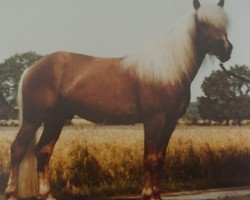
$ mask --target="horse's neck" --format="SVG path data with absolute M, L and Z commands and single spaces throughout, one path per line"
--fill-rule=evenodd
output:
M 196 24 L 194 16 L 190 16 L 182 19 L 165 34 L 164 34 L 159 38 L 151 43 L 142 50 L 128 56 L 123 60 L 123 66 L 126 68 L 132 68 L 136 71 L 138 76 L 143 80 L 149 82 L 174 85 L 182 83 L 187 84 L 191 84 L 204 58 L 205 54 L 201 53 L 197 40 Z
M 184 38 L 189 42 L 183 42 L 183 45 L 180 41 L 180 47 L 178 48 L 184 49 L 179 51 L 183 54 L 181 55 L 177 55 L 175 59 L 177 69 L 178 67 L 183 71 L 181 72 L 180 73 L 180 80 L 186 84 L 191 84 L 199 70 L 200 67 L 206 55 L 206 53 L 202 47 L 200 42 L 199 41 L 199 36 L 197 31 L 197 27 L 196 20 L 195 21 L 192 17 L 187 19 L 190 24 L 190 26 L 188 29 L 187 27 L 183 30 L 185 30 L 188 37 Z
M 182 83 L 190 85 L 198 72 L 199 69 L 204 59 L 206 54 L 203 50 L 198 40 L 196 29 L 196 23 L 193 28 L 193 33 L 189 35 L 191 36 L 185 38 L 186 41 L 182 43 L 180 40 L 179 46 L 174 47 L 175 48 L 177 49 L 173 50 L 174 54 L 172 56 L 170 52 L 170 60 L 169 64 L 170 64 L 175 67 L 172 71 L 175 71 L 176 77 L 173 83 L 175 84 Z M 172 44 L 172 49 L 174 45 L 175 44 Z
M 190 85 L 191 84 L 199 70 L 206 55 L 206 54 L 200 47 L 198 43 L 195 47 L 194 51 L 194 55 L 193 62 L 190 67 L 189 75 L 187 81 Z

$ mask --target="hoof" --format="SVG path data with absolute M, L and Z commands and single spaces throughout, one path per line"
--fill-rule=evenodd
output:
M 55 198 L 50 194 L 47 198 L 46 200 L 56 200 L 56 198 Z
M 153 188 L 144 188 L 142 192 L 142 200 L 162 200 L 160 194 L 159 189 L 155 187 Z
M 56 198 L 55 198 L 51 195 L 50 195 L 45 199 L 48 200 L 56 200 Z
M 10 200 L 17 200 L 17 198 L 13 196 L 10 197 L 5 199 Z
M 7 200 L 17 200 L 17 199 L 16 195 L 13 194 L 9 194 L 5 193 L 5 196 Z
M 44 195 L 39 195 L 37 198 L 37 200 L 56 200 L 56 198 L 54 198 L 51 194 L 48 194 Z
M 17 196 L 15 191 L 10 189 L 6 189 L 5 194 L 6 199 L 9 200 L 17 200 Z
M 160 194 L 156 194 L 158 195 L 143 196 L 142 199 L 143 200 L 162 200 Z
M 160 196 L 151 196 L 145 197 L 145 196 L 141 199 L 144 200 L 162 200 Z

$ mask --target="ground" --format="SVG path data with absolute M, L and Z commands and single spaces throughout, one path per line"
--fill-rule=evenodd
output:
M 250 200 L 250 187 L 240 187 L 236 188 L 232 188 L 218 189 L 193 191 L 173 193 L 162 195 L 162 199 L 165 200 Z M 113 198 L 113 200 L 138 200 L 141 198 L 138 196 L 130 196 L 128 197 L 121 197 Z
M 175 193 L 171 193 L 166 196 L 167 195 L 162 195 L 162 199 L 165 200 L 250 200 L 250 187 L 238 187 L 240 188 L 236 188 L 216 189 L 203 191 L 183 192 Z M 121 197 L 115 197 L 108 200 L 140 200 L 140 196 L 125 196 Z M 0 200 L 4 200 L 4 196 L 0 195 Z M 99 199 L 91 199 L 94 200 L 101 200 Z

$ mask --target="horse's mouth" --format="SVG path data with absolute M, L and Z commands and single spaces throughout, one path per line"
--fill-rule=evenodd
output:
M 231 54 L 225 54 L 223 55 L 216 55 L 217 58 L 222 62 L 226 62 L 226 61 L 230 60 L 231 56 Z

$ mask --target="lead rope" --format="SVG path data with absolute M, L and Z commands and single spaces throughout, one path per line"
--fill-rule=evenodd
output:
M 223 63 L 221 61 L 220 65 L 221 69 L 227 74 L 234 77 L 235 78 L 236 78 L 245 82 L 250 82 L 250 79 L 247 78 L 236 74 L 229 71 L 225 68 Z

